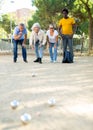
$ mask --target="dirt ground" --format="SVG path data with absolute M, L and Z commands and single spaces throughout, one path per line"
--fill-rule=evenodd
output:
M 49 56 L 44 56 L 43 60 L 43 64 L 35 63 L 32 61 L 36 58 L 35 57 L 30 55 L 28 57 L 28 63 L 24 63 L 21 56 L 18 57 L 18 59 L 17 63 L 13 63 L 11 55 L 1 55 L 0 58 L 0 130 L 93 130 L 93 57 L 75 57 L 75 62 L 72 64 L 62 64 L 61 62 L 62 58 L 60 55 L 58 58 L 58 62 L 56 63 L 50 63 Z M 20 119 L 21 115 L 25 114 L 23 113 L 28 113 L 31 115 L 32 119 L 27 125 L 23 125 Z M 15 109 L 13 110 L 10 105 L 11 100 L 12 101 L 15 100 L 19 101 L 19 106 Z M 55 106 L 51 107 L 48 105 L 48 101 L 51 97 L 55 98 L 56 102 Z M 35 73 L 35 77 L 31 77 L 33 73 Z

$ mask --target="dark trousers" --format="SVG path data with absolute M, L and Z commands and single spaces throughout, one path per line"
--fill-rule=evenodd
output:
M 63 54 L 67 51 L 67 47 L 68 47 L 70 52 L 73 58 L 73 38 L 72 38 L 68 35 L 64 35 L 62 36 L 63 42 Z
M 14 57 L 13 57 L 16 62 L 18 55 L 18 44 L 20 44 L 22 48 L 22 52 L 23 60 L 26 60 L 27 58 L 26 48 L 22 46 L 22 44 L 24 40 L 25 39 L 19 40 L 14 40 L 13 38 L 13 53 Z

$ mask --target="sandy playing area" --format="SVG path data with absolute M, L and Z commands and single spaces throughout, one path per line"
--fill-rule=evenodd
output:
M 58 62 L 56 63 L 50 63 L 48 55 L 43 58 L 43 64 L 35 63 L 33 61 L 35 57 L 29 55 L 28 58 L 28 63 L 24 63 L 21 56 L 19 56 L 17 64 L 12 62 L 12 57 L 11 55 L 7 56 L 6 55 L 4 56 L 0 56 L 0 130 L 93 130 L 93 57 L 77 57 L 75 58 L 75 62 L 72 64 L 62 64 L 61 61 L 61 56 L 58 57 Z M 23 125 L 20 119 L 21 115 L 25 113 L 29 113 L 31 115 L 32 119 L 29 124 L 25 125 Z M 10 105 L 11 100 L 12 101 L 15 100 L 19 101 L 19 106 L 15 109 L 13 110 Z M 56 102 L 55 106 L 49 108 L 48 101 L 51 97 L 55 98 Z M 33 72 L 35 75 L 35 77 L 32 77 Z

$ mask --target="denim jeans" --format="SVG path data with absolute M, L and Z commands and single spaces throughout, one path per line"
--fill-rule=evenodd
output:
M 73 58 L 73 38 L 72 38 L 68 35 L 63 35 L 62 40 L 63 38 L 63 55 L 64 53 L 67 49 L 68 46 L 70 52 Z
M 42 58 L 43 56 L 43 46 L 40 47 L 39 43 L 36 43 L 35 46 L 35 53 L 37 58 Z
M 23 40 L 25 39 L 19 40 L 14 40 L 13 38 L 13 49 L 14 59 L 16 62 L 18 55 L 18 44 L 20 44 L 22 48 L 22 52 L 23 60 L 26 60 L 27 58 L 26 48 L 22 46 Z
M 49 43 L 49 49 L 50 57 L 51 61 L 56 61 L 57 59 L 57 43 Z

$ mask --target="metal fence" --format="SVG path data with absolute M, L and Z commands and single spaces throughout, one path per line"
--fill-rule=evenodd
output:
M 89 39 L 80 38 L 76 39 L 78 38 L 73 38 L 73 48 L 74 52 L 78 52 L 83 53 L 84 51 L 84 53 L 88 51 L 89 45 Z M 58 44 L 59 42 L 58 49 L 59 53 L 61 51 L 62 53 L 62 47 L 63 49 L 62 43 L 62 39 L 60 37 Z
M 75 39 L 74 37 L 73 42 L 73 46 L 74 52 L 78 52 L 83 53 L 84 51 L 84 53 L 88 51 L 88 46 L 89 40 L 87 39 L 81 39 L 83 38 Z M 8 53 L 12 53 L 13 51 L 13 44 L 9 43 L 11 42 L 2 41 L 1 39 L 0 44 L 0 53 L 5 53 L 3 52 Z M 63 48 L 62 44 L 62 40 L 63 39 L 59 38 L 58 43 L 58 54 L 62 54 L 62 48 Z M 31 47 L 30 49 L 29 45 L 27 45 L 27 50 L 29 54 L 31 51 Z M 46 46 L 45 48 L 45 52 L 48 52 L 48 48 Z M 21 49 L 21 46 L 20 45 L 18 47 L 20 53 Z
M 0 41 L 0 52 L 12 52 L 13 46 L 12 44 L 4 41 Z

